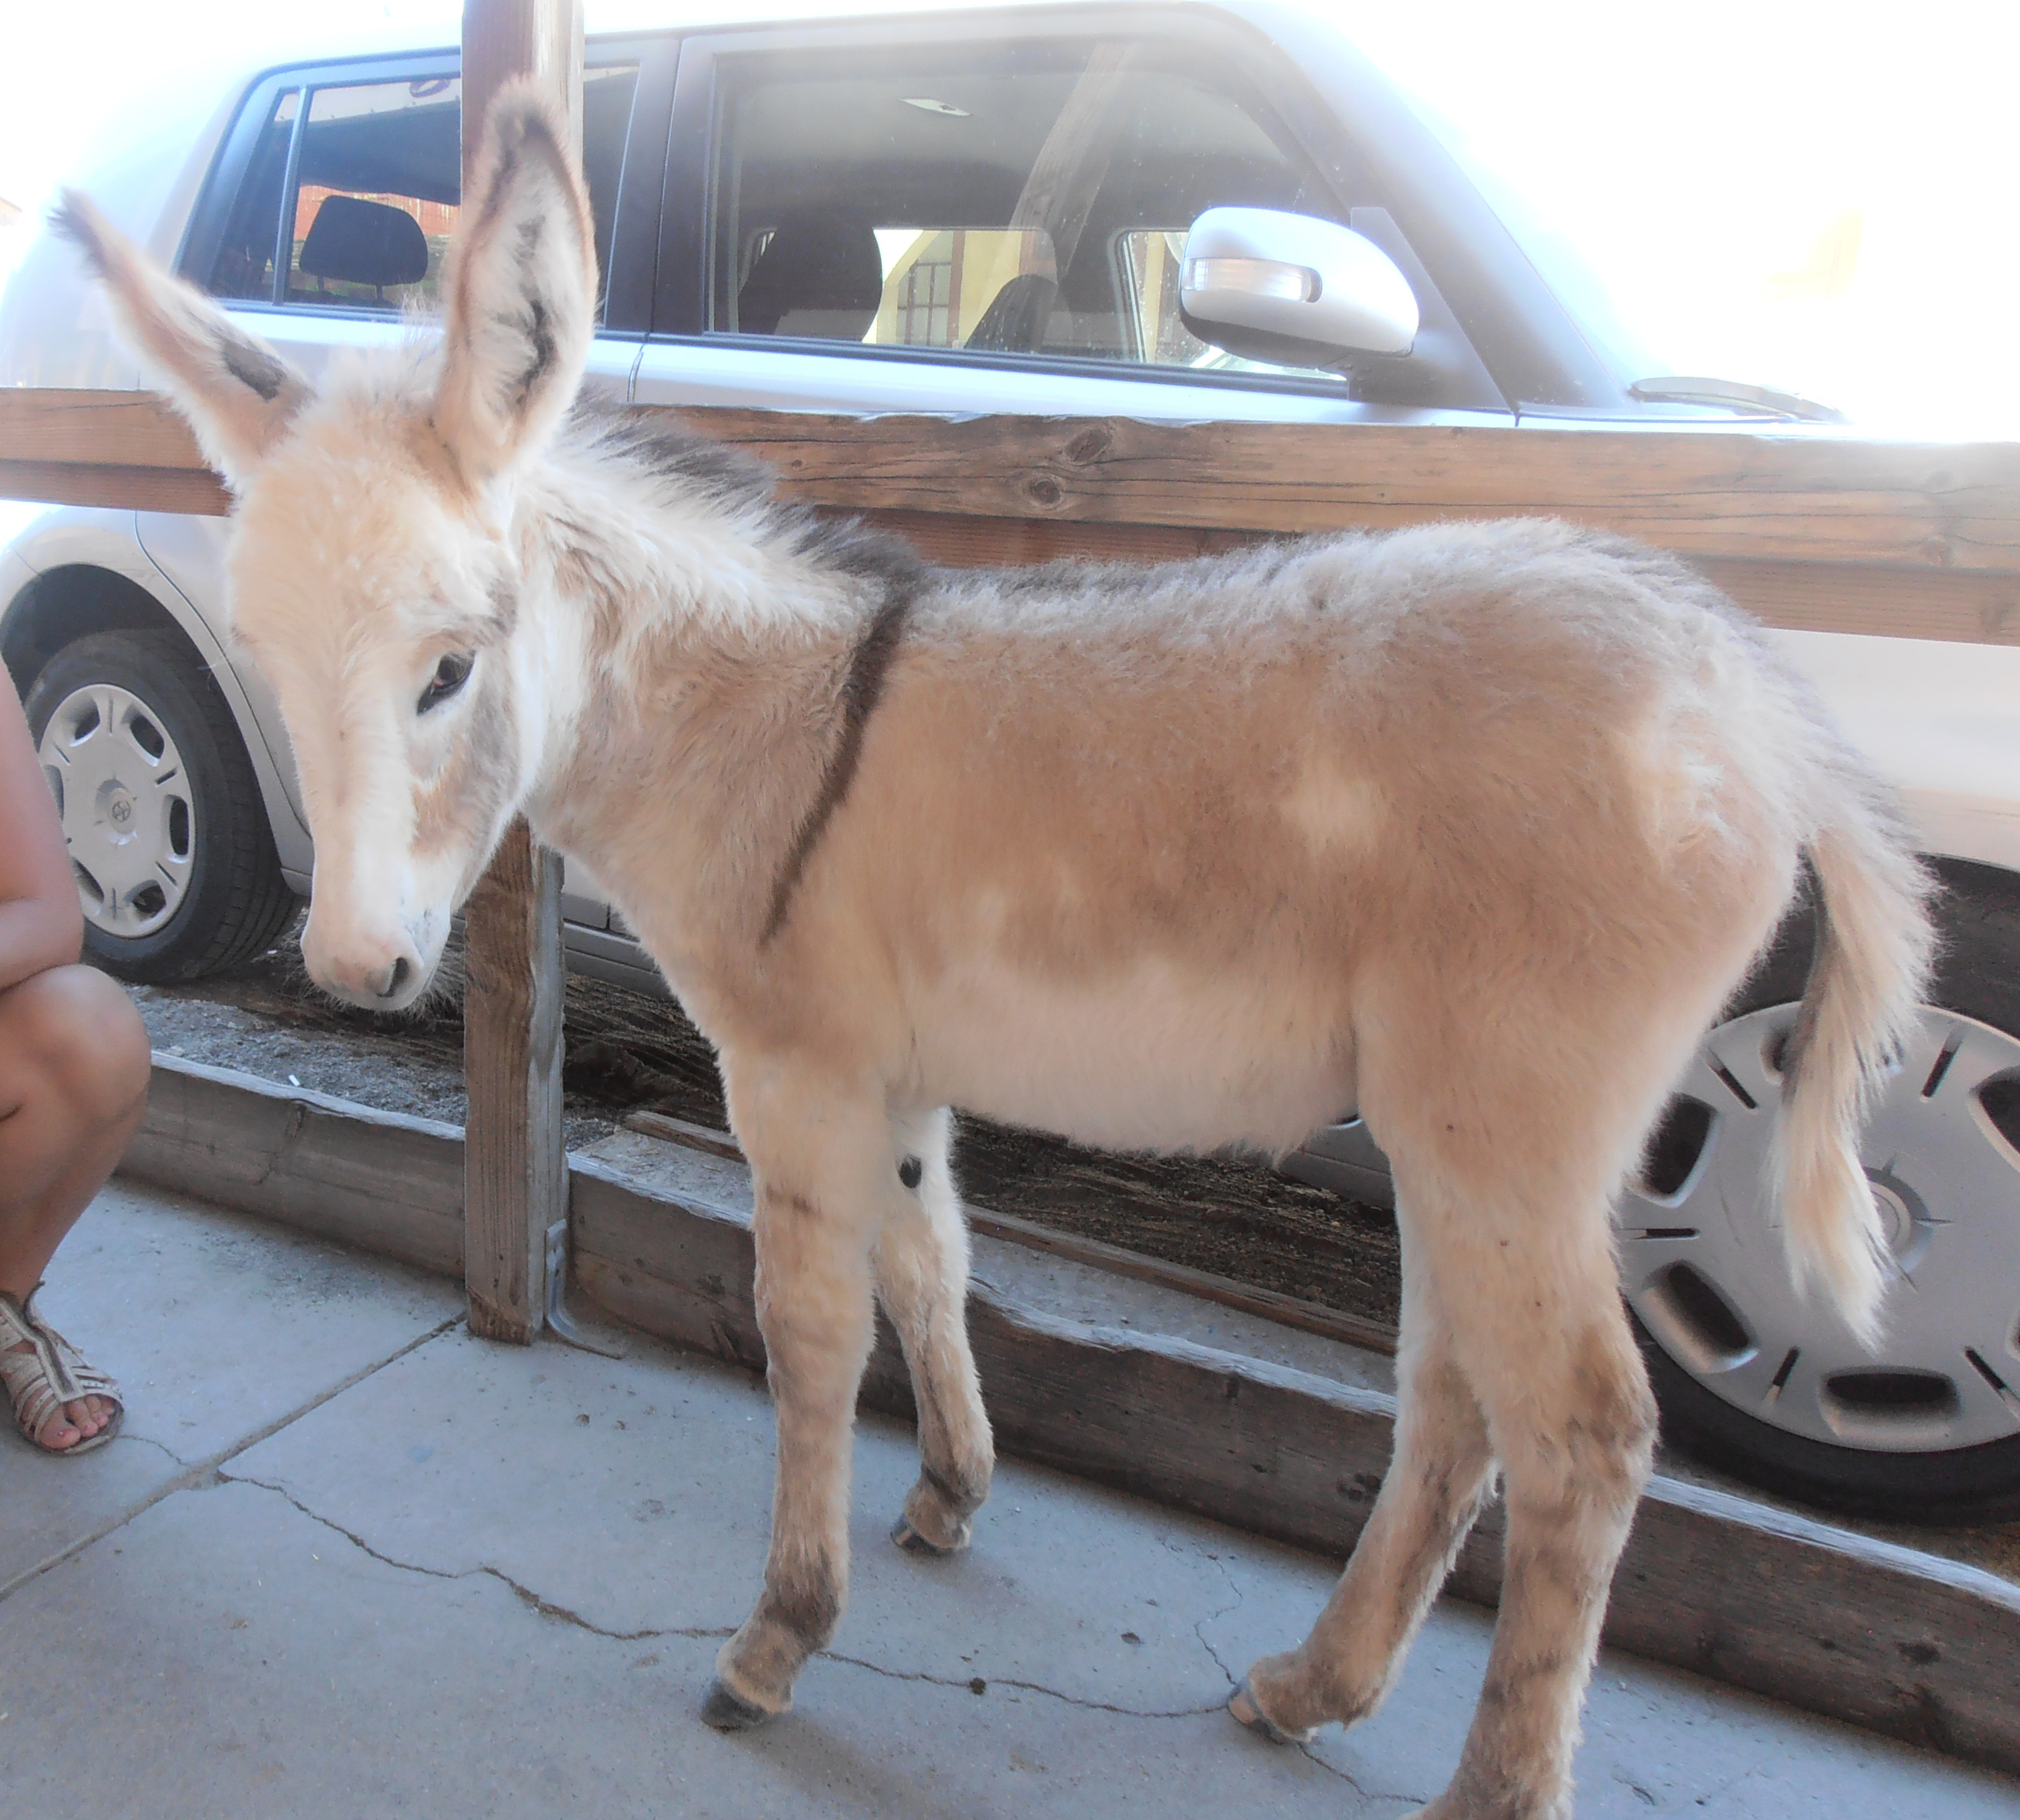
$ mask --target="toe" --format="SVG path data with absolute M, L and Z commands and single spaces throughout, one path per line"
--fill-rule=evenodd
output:
M 73 1448 L 85 1437 L 81 1430 L 63 1416 L 59 1416 L 45 1426 L 38 1437 L 38 1444 L 46 1451 L 61 1452 Z

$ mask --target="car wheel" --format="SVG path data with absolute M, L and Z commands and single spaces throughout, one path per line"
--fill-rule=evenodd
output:
M 238 964 L 271 946 L 298 907 L 280 867 L 257 780 L 227 703 L 194 652 L 174 633 L 147 630 L 102 632 L 63 647 L 38 675 L 24 704 L 31 732 L 58 809 L 84 910 L 85 957 L 125 979 L 162 983 L 190 981 Z
M 1795 917 L 1746 996 L 1708 1038 L 1657 1132 L 1636 1190 L 1624 1197 L 1618 1220 L 1623 1279 L 1671 1440 L 1764 1487 L 1847 1512 L 1921 1523 L 1989 1520 L 2020 1516 L 2020 880 L 1990 867 L 1945 862 L 1944 956 L 1915 1032 L 1867 1123 L 1861 1154 L 1882 1210 L 1894 1270 L 1876 1349 L 1862 1347 L 1820 1295 L 1799 1296 L 1784 1265 L 1778 1219 L 1764 1193 L 1768 1145 L 1780 1101 L 1779 1045 L 1794 1021 L 1814 935 L 1811 918 Z

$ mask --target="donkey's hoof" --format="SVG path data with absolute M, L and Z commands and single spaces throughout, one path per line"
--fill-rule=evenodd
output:
M 1230 1698 L 1226 1708 L 1233 1717 L 1245 1728 L 1275 1745 L 1297 1745 L 1309 1741 L 1310 1732 L 1299 1734 L 1285 1730 L 1273 1721 L 1255 1700 L 1246 1679 Z
M 909 1517 L 901 1515 L 894 1523 L 889 1532 L 892 1540 L 903 1551 L 924 1558 L 946 1558 L 958 1552 L 966 1543 L 965 1535 L 954 1546 L 942 1546 L 933 1542 L 914 1528 Z
M 750 1730 L 768 1723 L 777 1716 L 738 1695 L 719 1678 L 711 1679 L 699 1712 L 703 1723 L 718 1731 L 733 1732 Z

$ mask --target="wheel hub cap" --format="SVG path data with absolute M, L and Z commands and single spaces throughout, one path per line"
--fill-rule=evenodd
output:
M 1869 1353 L 1853 1338 L 1820 1291 L 1800 1296 L 1784 1263 L 1780 1212 L 1768 1206 L 1764 1182 L 1782 1082 L 1775 1062 L 1798 1008 L 1785 1004 L 1737 1019 L 1711 1034 L 1680 1091 L 1704 1135 L 1694 1150 L 1668 1155 L 1662 1193 L 1647 1183 L 1624 1197 L 1619 1216 L 1624 1289 L 1644 1324 L 1673 1359 L 1728 1404 L 1789 1433 L 1837 1445 L 1898 1452 L 1949 1450 L 2020 1435 L 2020 1164 L 2011 1106 L 2020 1078 L 2020 1040 L 1967 1017 L 1927 1008 L 1867 1123 L 1862 1151 L 1893 1266 L 1878 1347 Z
M 38 754 L 56 805 L 85 917 L 96 928 L 129 940 L 150 934 L 169 922 L 187 893 L 197 835 L 192 798 L 181 755 L 155 714 L 139 697 L 115 685 L 93 685 L 75 691 L 58 704 L 45 728 Z

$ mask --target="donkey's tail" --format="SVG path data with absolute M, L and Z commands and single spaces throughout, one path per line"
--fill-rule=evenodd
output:
M 1867 1340 L 1876 1335 L 1885 1282 L 1884 1237 L 1880 1215 L 1858 1152 L 1861 1124 L 1872 1100 L 1909 1036 L 1935 945 L 1927 906 L 1935 883 L 1876 789 L 1852 766 L 1829 762 L 1818 767 L 1815 829 L 1806 846 L 1818 882 L 1815 956 L 1797 1021 L 1781 1059 L 1784 1094 L 1772 1168 L 1792 1270 L 1800 1287 L 1820 1278 L 1857 1335 Z

